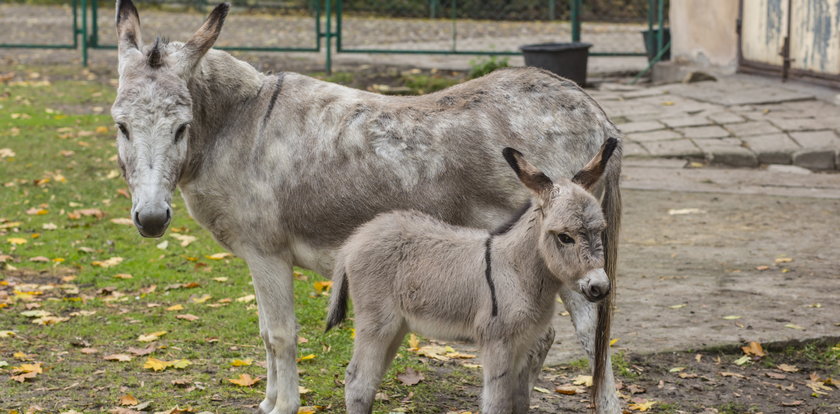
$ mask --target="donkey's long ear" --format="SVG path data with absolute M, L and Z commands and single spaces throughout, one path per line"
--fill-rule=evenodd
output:
M 183 46 L 184 58 L 190 69 L 195 65 L 214 44 L 220 33 L 224 22 L 230 7 L 229 3 L 221 3 L 210 14 L 203 24 L 198 30 Z
M 522 183 L 538 195 L 550 190 L 553 185 L 552 181 L 544 173 L 528 162 L 520 152 L 512 148 L 506 147 L 502 152 L 504 157 L 511 167 L 515 172 Z
M 118 44 L 119 54 L 121 55 L 130 50 L 135 49 L 139 50 L 142 45 L 140 20 L 138 12 L 136 8 L 131 0 L 117 0 L 116 5 L 116 24 L 118 39 Z
M 587 190 L 591 190 L 601 177 L 605 170 L 608 162 L 615 150 L 618 143 L 617 138 L 608 138 L 602 145 L 600 150 L 591 161 L 572 178 L 572 181 Z

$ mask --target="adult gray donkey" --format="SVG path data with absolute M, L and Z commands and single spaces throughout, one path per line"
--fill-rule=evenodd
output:
M 530 197 L 498 154 L 505 147 L 516 147 L 550 177 L 570 177 L 593 157 L 608 137 L 621 137 L 602 109 L 574 83 L 537 69 L 508 69 L 433 94 L 417 97 L 389 97 L 356 90 L 293 73 L 264 74 L 224 52 L 212 49 L 230 7 L 225 3 L 215 8 L 201 28 L 186 43 L 157 40 L 147 47 L 142 43 L 139 15 L 131 0 L 117 0 L 116 20 L 119 55 L 119 89 L 111 112 L 119 129 L 117 144 L 120 164 L 132 194 L 132 218 L 141 235 L 160 238 L 171 220 L 171 194 L 178 185 L 191 215 L 223 246 L 248 262 L 258 302 L 260 329 L 267 353 L 267 390 L 259 412 L 293 414 L 299 406 L 292 266 L 296 265 L 329 275 L 336 250 L 355 228 L 382 212 L 397 209 L 415 209 L 456 225 L 491 228 L 504 221 Z M 608 355 L 609 305 L 603 305 L 598 319 L 598 307 L 570 288 L 563 288 L 560 294 L 594 366 L 598 412 L 619 413 Z M 608 276 L 614 281 L 621 208 L 619 186 L 621 145 L 608 163 L 600 193 L 608 227 L 604 239 Z

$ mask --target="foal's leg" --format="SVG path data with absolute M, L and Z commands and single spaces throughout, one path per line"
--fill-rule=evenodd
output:
M 254 255 L 245 257 L 251 271 L 259 311 L 260 333 L 266 347 L 267 365 L 267 378 L 266 397 L 259 406 L 259 412 L 269 414 L 291 414 L 296 413 L 300 404 L 298 390 L 298 377 L 296 365 L 296 327 L 295 323 L 292 267 L 289 260 L 278 257 Z
M 371 414 L 377 388 L 402 342 L 403 338 L 407 332 L 407 327 L 402 319 L 394 319 L 384 324 L 368 321 L 362 316 L 357 313 L 356 318 L 356 338 L 354 342 L 353 356 L 346 370 L 345 387 L 345 397 L 347 414 Z
M 521 387 L 517 389 L 515 397 L 515 412 L 519 413 L 523 413 L 527 412 L 530 405 L 530 396 L 548 352 L 554 341 L 555 335 L 555 331 L 550 325 L 545 331 L 536 341 L 527 352 L 520 371 L 519 383 Z
M 514 412 L 514 401 L 520 377 L 520 370 L 517 363 L 517 357 L 513 345 L 503 340 L 499 340 L 481 345 L 481 359 L 483 366 L 483 384 L 481 408 L 480 413 L 485 414 L 508 414 Z
M 570 289 L 563 285 L 560 290 L 560 295 L 567 310 L 570 314 L 577 335 L 589 357 L 590 365 L 594 370 L 595 362 L 595 333 L 597 321 L 597 304 L 590 302 L 579 292 Z M 615 394 L 615 386 L 610 356 L 608 354 L 605 376 L 600 388 L 605 391 L 601 400 L 597 401 L 597 414 L 613 414 L 621 412 L 621 406 Z

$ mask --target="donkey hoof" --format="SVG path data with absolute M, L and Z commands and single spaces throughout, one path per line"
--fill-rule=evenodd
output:
M 255 414 L 267 414 L 271 413 L 274 408 L 275 402 L 268 399 L 265 399 L 260 403 L 258 407 L 255 411 Z

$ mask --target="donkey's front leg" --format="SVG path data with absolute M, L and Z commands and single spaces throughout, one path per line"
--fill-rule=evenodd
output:
M 297 412 L 299 406 L 298 377 L 296 366 L 296 327 L 295 323 L 292 267 L 289 260 L 279 257 L 254 254 L 245 256 L 251 272 L 258 304 L 260 323 L 260 333 L 266 347 L 267 363 L 267 378 L 266 397 L 259 406 L 259 412 L 267 414 L 292 414 Z
M 555 335 L 554 329 L 549 325 L 541 335 L 531 346 L 527 353 L 522 367 L 520 370 L 520 376 L 518 382 L 520 385 L 516 392 L 515 399 L 515 412 L 520 413 L 526 413 L 530 406 L 530 397 L 539 375 L 546 357 L 554 341 Z
M 580 293 L 563 286 L 560 290 L 560 295 L 567 310 L 570 314 L 577 335 L 589 357 L 590 367 L 595 368 L 595 335 L 597 320 L 597 312 L 598 304 L 589 301 Z M 615 392 L 615 385 L 610 355 L 607 355 L 607 367 L 603 383 L 600 385 L 602 390 L 608 390 L 612 392 L 604 392 L 601 400 L 597 401 L 597 414 L 610 414 L 621 413 L 621 407 Z
M 515 397 L 522 384 L 519 383 L 522 363 L 522 357 L 517 355 L 510 341 L 501 340 L 481 345 L 481 359 L 483 366 L 483 385 L 481 407 L 481 414 L 509 414 L 514 412 L 515 402 Z

